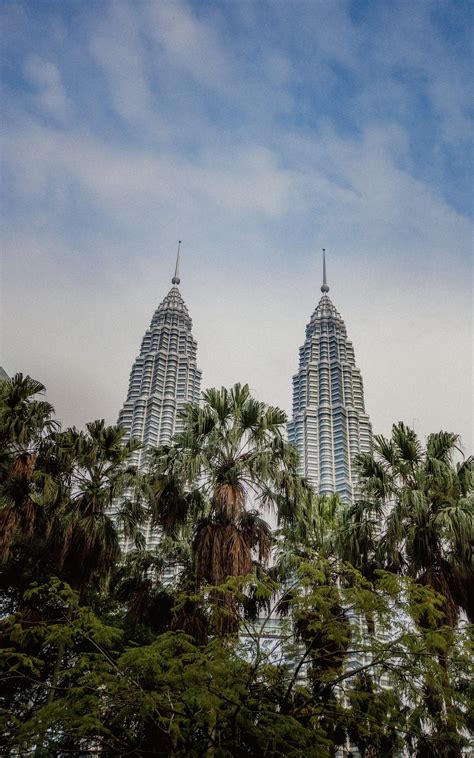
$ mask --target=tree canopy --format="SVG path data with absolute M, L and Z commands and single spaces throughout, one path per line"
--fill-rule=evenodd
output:
M 247 385 L 205 392 L 202 408 L 187 407 L 182 432 L 167 446 L 153 452 L 147 474 L 138 472 L 127 463 L 137 443 L 124 440 L 123 430 L 95 420 L 83 430 L 61 430 L 38 382 L 20 375 L 0 384 L 0 520 L 2 525 L 0 742 L 2 754 L 49 756 L 81 755 L 190 756 L 334 756 L 338 748 L 356 747 L 362 756 L 410 755 L 450 758 L 467 749 L 472 723 L 471 630 L 464 613 L 470 610 L 463 593 L 470 568 L 468 533 L 472 525 L 472 462 L 453 463 L 454 435 L 431 435 L 424 449 L 406 426 L 396 425 L 392 442 L 376 437 L 373 454 L 360 458 L 362 500 L 348 509 L 337 497 L 320 498 L 297 473 L 296 453 L 284 439 L 285 413 L 252 399 Z M 139 530 L 150 516 L 161 533 L 159 548 L 152 552 L 144 546 Z M 262 507 L 273 510 L 278 528 L 272 533 L 262 514 Z

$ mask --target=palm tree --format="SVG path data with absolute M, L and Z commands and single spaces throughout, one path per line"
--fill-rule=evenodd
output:
M 252 572 L 255 558 L 264 565 L 270 556 L 270 526 L 260 515 L 260 509 L 271 509 L 279 520 L 295 518 L 301 482 L 296 472 L 297 452 L 284 440 L 283 433 L 287 415 L 279 409 L 267 406 L 251 397 L 248 385 L 237 384 L 231 389 L 211 389 L 205 392 L 203 407 L 188 405 L 183 415 L 184 427 L 182 432 L 176 435 L 171 446 L 155 452 L 152 461 L 151 498 L 154 523 L 166 533 L 172 534 L 183 528 L 192 529 L 197 587 L 207 583 L 216 586 L 221 585 L 230 577 L 242 577 Z M 237 609 L 228 592 L 214 597 L 220 597 L 223 610 L 217 624 L 219 632 L 235 631 Z
M 300 486 L 301 491 L 299 497 L 298 518 L 289 523 L 285 521 L 282 527 L 275 533 L 276 551 L 276 560 L 272 571 L 279 579 L 284 581 L 290 578 L 301 559 L 313 560 L 315 556 L 330 559 L 337 555 L 338 539 L 341 523 L 346 511 L 345 505 L 337 493 L 319 495 L 315 493 L 308 481 L 302 479 Z
M 116 599 L 126 607 L 126 614 L 125 619 L 133 625 L 141 624 L 149 627 L 154 633 L 163 631 L 170 622 L 173 600 L 171 595 L 158 578 L 163 569 L 163 562 L 161 557 L 145 549 L 132 551 L 126 555 L 124 560 L 117 565 L 111 583 L 111 588 Z
M 69 481 L 69 498 L 55 514 L 52 520 L 50 541 L 60 570 L 72 586 L 84 592 L 92 578 L 105 580 L 120 556 L 119 535 L 120 521 L 128 527 L 128 534 L 138 527 L 143 518 L 139 504 L 132 498 L 126 497 L 131 491 L 136 479 L 136 470 L 128 466 L 129 457 L 141 445 L 136 440 L 124 440 L 125 431 L 119 426 L 106 426 L 102 419 L 86 424 L 86 432 L 80 432 L 73 428 L 59 435 L 54 439 L 54 454 L 61 459 L 61 466 Z
M 36 502 L 36 487 L 35 478 L 38 478 L 37 462 L 44 440 L 58 428 L 58 424 L 52 418 L 55 409 L 46 401 L 34 398 L 45 391 L 44 385 L 28 376 L 18 373 L 13 378 L 4 380 L 0 384 L 0 561 L 8 560 L 14 539 L 18 535 L 29 536 L 34 532 L 40 517 L 40 509 Z
M 117 426 L 106 426 L 103 420 L 87 424 L 86 433 L 71 429 L 61 432 L 57 421 L 53 419 L 54 411 L 50 403 L 36 397 L 45 391 L 44 385 L 28 376 L 17 375 L 0 383 L 0 560 L 6 565 L 16 555 L 30 554 L 34 543 L 34 553 L 42 554 L 42 563 L 46 571 L 56 573 L 77 588 L 86 588 L 92 578 L 105 578 L 120 554 L 118 532 L 119 523 L 128 536 L 135 537 L 143 516 L 143 509 L 135 498 L 123 496 L 131 493 L 137 473 L 129 467 L 127 461 L 140 444 L 134 440 L 124 441 L 124 430 Z M 112 509 L 116 512 L 112 520 Z
M 358 464 L 361 478 L 362 496 L 347 512 L 340 535 L 341 554 L 372 579 L 377 569 L 382 568 L 408 575 L 418 583 L 435 591 L 441 598 L 441 615 L 437 620 L 428 615 L 410 592 L 410 611 L 416 624 L 422 627 L 443 626 L 456 627 L 462 608 L 472 620 L 474 616 L 474 605 L 472 597 L 473 571 L 473 457 L 456 463 L 455 458 L 461 455 L 458 436 L 444 431 L 429 435 L 424 449 L 414 431 L 402 423 L 393 425 L 391 439 L 375 436 L 372 452 L 358 457 Z M 444 674 L 445 698 L 428 684 L 425 688 L 425 700 L 433 730 L 445 745 L 441 755 L 460 757 L 462 738 L 458 732 L 455 709 L 450 694 L 449 667 L 450 645 L 438 650 L 437 657 Z
M 458 436 L 444 431 L 429 435 L 424 450 L 413 430 L 400 423 L 393 426 L 391 440 L 381 436 L 375 436 L 372 453 L 361 455 L 358 459 L 364 498 L 352 508 L 347 519 L 345 536 L 346 556 L 367 570 L 379 566 L 407 574 L 423 585 L 429 586 L 443 597 L 444 622 L 455 627 L 461 608 L 472 618 L 474 614 L 474 606 L 472 598 L 473 562 L 472 548 L 474 501 L 472 457 L 455 464 L 455 454 L 460 452 Z

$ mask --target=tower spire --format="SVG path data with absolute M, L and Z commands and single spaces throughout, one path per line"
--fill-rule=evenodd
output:
M 176 260 L 175 273 L 172 279 L 172 284 L 175 285 L 179 285 L 180 283 L 179 271 L 180 253 L 180 249 L 181 241 L 178 241 L 178 245 L 177 256 Z
M 321 287 L 321 291 L 322 293 L 326 293 L 329 291 L 329 287 L 327 283 L 326 266 L 325 251 L 324 247 L 322 251 L 323 253 L 323 283 Z

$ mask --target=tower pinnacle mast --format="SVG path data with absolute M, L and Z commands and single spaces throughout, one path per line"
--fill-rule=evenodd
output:
M 326 268 L 325 250 L 323 250 L 323 283 L 321 287 L 322 295 L 306 327 L 305 340 L 299 351 L 299 364 L 297 373 L 293 377 L 293 409 L 292 418 L 288 426 L 288 439 L 297 449 L 299 456 L 298 472 L 309 479 L 318 494 L 338 493 L 346 503 L 358 498 L 359 484 L 357 468 L 354 462 L 359 454 L 370 451 L 372 433 L 370 419 L 365 410 L 362 376 L 355 362 L 354 348 L 348 337 L 344 321 L 327 294 L 329 290 Z
M 179 285 L 180 283 L 179 271 L 180 253 L 180 249 L 181 241 L 178 241 L 178 245 L 177 256 L 176 260 L 175 273 L 172 279 L 172 284 L 175 285 Z
M 322 251 L 323 253 L 323 284 L 321 287 L 321 292 L 325 293 L 329 292 L 329 287 L 327 283 L 326 266 L 325 251 L 324 247 Z

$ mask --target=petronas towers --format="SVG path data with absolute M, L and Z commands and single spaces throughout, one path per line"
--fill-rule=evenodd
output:
M 293 416 L 288 428 L 288 438 L 299 451 L 300 473 L 308 478 L 319 493 L 324 494 L 337 492 L 345 501 L 351 501 L 357 491 L 357 479 L 354 464 L 355 455 L 370 450 L 372 433 L 370 421 L 365 409 L 362 377 L 356 365 L 353 344 L 348 340 L 346 327 L 342 318 L 329 297 L 326 273 L 325 254 L 323 250 L 323 284 L 321 288 L 322 296 L 306 328 L 306 338 L 299 352 L 299 368 L 293 379 Z
M 288 426 L 288 436 L 299 452 L 300 470 L 320 493 L 338 493 L 346 501 L 352 500 L 357 491 L 357 479 L 353 463 L 355 455 L 370 449 L 372 431 L 370 421 L 365 409 L 362 377 L 355 363 L 354 348 L 348 337 L 344 321 L 329 297 L 324 257 L 322 295 L 306 327 L 306 337 L 299 351 L 299 367 L 293 378 L 293 397 L 292 418 Z M 197 344 L 192 334 L 192 321 L 180 291 L 179 250 L 171 289 L 157 308 L 142 341 L 140 351 L 132 367 L 127 398 L 119 416 L 119 422 L 125 429 L 128 437 L 136 437 L 144 446 L 134 461 L 142 468 L 146 465 L 146 454 L 149 449 L 168 442 L 180 427 L 179 412 L 186 403 L 199 403 L 200 395 L 201 373 L 197 366 Z
M 172 280 L 172 287 L 154 313 L 150 325 L 142 340 L 140 352 L 132 367 L 127 398 L 119 416 L 119 422 L 125 429 L 128 437 L 135 437 L 144 447 L 137 453 L 136 462 L 142 469 L 146 463 L 146 455 L 149 449 L 168 443 L 180 427 L 180 411 L 188 403 L 199 403 L 200 395 L 201 372 L 196 365 L 197 344 L 192 335 L 192 321 L 179 289 L 179 247 L 175 272 Z

